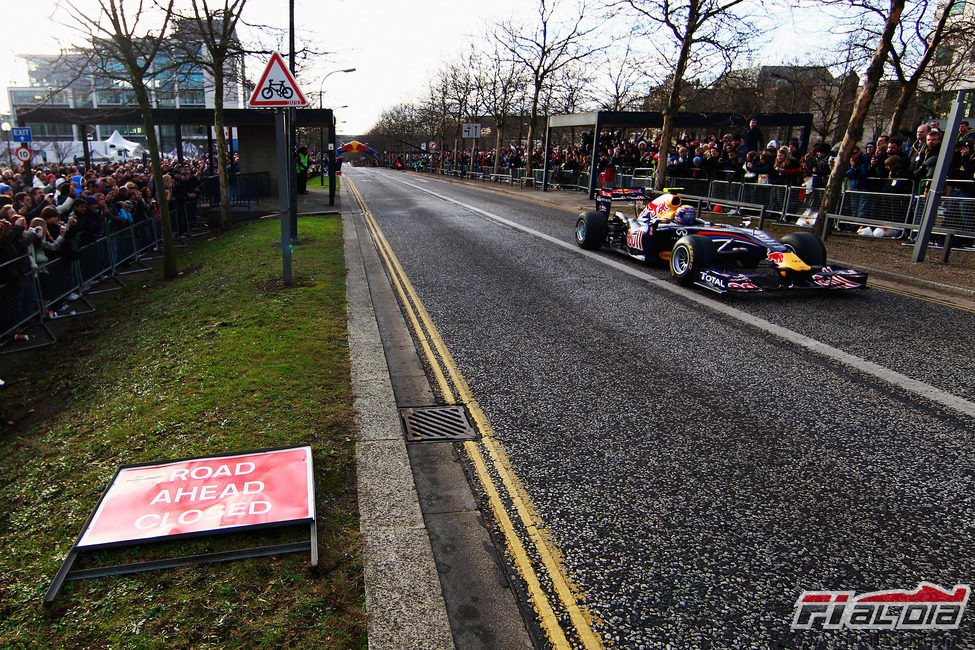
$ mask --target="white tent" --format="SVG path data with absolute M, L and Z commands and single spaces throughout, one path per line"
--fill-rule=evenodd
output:
M 116 129 L 110 137 L 103 141 L 109 151 L 127 151 L 127 154 L 123 154 L 124 157 L 134 156 L 142 150 L 142 144 L 126 140 Z

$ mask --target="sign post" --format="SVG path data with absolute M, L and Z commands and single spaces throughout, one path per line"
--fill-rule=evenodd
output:
M 462 134 L 463 138 L 469 138 L 474 139 L 474 143 L 472 143 L 472 147 L 470 159 L 470 173 L 473 174 L 474 170 L 475 158 L 477 146 L 477 142 L 481 136 L 481 123 L 464 123 L 463 125 Z
M 23 165 L 23 181 L 26 188 L 32 187 L 33 181 L 32 172 L 30 163 L 32 159 L 33 155 L 29 145 L 32 141 L 32 131 L 31 127 L 15 127 L 11 129 L 11 137 L 13 141 L 22 143 L 20 147 L 16 150 L 16 157 Z
M 292 273 L 292 240 L 290 212 L 292 189 L 290 185 L 289 161 L 288 148 L 289 142 L 287 122 L 287 109 L 279 109 L 276 113 L 276 132 L 279 186 L 279 206 L 281 214 L 281 242 L 283 273 L 283 277 L 285 284 L 290 286 L 293 282 Z
M 256 108 L 269 107 L 278 109 L 275 122 L 277 146 L 279 194 L 281 215 L 281 244 L 284 283 L 292 285 L 291 255 L 293 240 L 297 233 L 296 221 L 297 217 L 296 202 L 292 200 L 295 189 L 292 184 L 295 168 L 293 145 L 290 134 L 293 130 L 294 114 L 292 108 L 307 105 L 307 101 L 292 73 L 288 69 L 281 55 L 275 51 L 268 63 L 248 102 L 248 106 Z M 288 113 L 292 119 L 288 120 Z

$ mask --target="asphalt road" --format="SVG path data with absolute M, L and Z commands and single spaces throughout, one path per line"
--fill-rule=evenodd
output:
M 527 492 L 607 646 L 696 648 L 799 647 L 971 647 L 975 642 L 971 612 L 956 631 L 790 632 L 795 602 L 803 590 L 913 590 L 924 580 L 949 588 L 971 583 L 975 570 L 975 443 L 972 438 L 975 408 L 975 314 L 877 290 L 839 295 L 790 295 L 716 299 L 671 285 L 665 269 L 648 268 L 609 252 L 585 256 L 573 247 L 573 219 L 534 204 L 402 172 L 356 169 L 349 172 L 463 373 Z M 467 206 L 519 225 L 503 224 Z

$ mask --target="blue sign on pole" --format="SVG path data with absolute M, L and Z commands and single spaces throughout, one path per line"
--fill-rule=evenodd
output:
M 32 132 L 30 127 L 14 127 L 11 131 L 11 137 L 14 142 L 18 142 L 27 143 L 32 142 Z

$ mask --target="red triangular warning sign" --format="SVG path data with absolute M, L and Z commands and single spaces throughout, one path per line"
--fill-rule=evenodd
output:
M 248 102 L 248 107 L 306 106 L 308 102 L 299 87 L 295 79 L 286 66 L 281 54 L 274 52 L 268 64 Z

